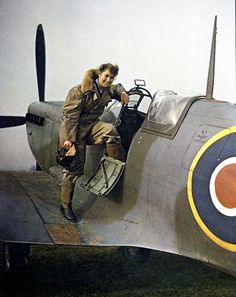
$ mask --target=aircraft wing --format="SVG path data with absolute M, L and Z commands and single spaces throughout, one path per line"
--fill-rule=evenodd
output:
M 43 244 L 52 244 L 56 243 L 63 244 L 79 244 L 80 238 L 77 228 L 72 224 L 62 217 L 59 211 L 60 201 L 60 188 L 58 183 L 54 178 L 50 177 L 46 172 L 0 172 L 0 241 L 13 242 L 21 242 Z

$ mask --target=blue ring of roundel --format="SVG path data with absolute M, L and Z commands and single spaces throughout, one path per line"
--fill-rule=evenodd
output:
M 236 217 L 228 217 L 224 215 L 217 210 L 212 202 L 209 187 L 211 176 L 214 170 L 218 165 L 218 164 L 227 159 L 236 155 L 236 132 L 226 135 L 216 141 L 210 146 L 207 148 L 198 161 L 195 167 L 192 177 L 192 194 L 195 206 L 198 213 L 201 219 L 207 227 L 215 236 L 219 238 L 225 242 L 232 244 L 236 244 Z

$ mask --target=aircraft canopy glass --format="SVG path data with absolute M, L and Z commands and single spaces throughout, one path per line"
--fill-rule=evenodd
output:
M 162 90 L 155 93 L 152 104 L 150 105 L 146 123 L 145 128 L 153 130 L 160 133 L 171 135 L 175 129 L 174 129 L 184 110 L 187 105 L 192 102 L 195 97 L 191 97 L 181 96 L 172 91 Z

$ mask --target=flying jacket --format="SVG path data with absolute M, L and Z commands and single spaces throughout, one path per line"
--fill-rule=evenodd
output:
M 60 147 L 62 147 L 65 140 L 69 140 L 76 143 L 78 128 L 79 125 L 85 127 L 97 122 L 99 119 L 108 103 L 113 99 L 120 100 L 122 92 L 126 92 L 124 88 L 121 84 L 113 84 L 108 88 L 104 88 L 103 94 L 101 96 L 94 82 L 98 78 L 98 74 L 96 69 L 89 69 L 85 74 L 82 83 L 72 88 L 69 92 L 67 96 L 63 107 L 62 116 L 62 121 L 59 133 Z

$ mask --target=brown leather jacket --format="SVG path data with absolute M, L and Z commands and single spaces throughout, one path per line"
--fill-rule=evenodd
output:
M 76 142 L 78 127 L 79 125 L 84 127 L 89 126 L 99 120 L 99 119 L 108 103 L 113 99 L 120 100 L 121 96 L 121 93 L 125 91 L 124 87 L 120 84 L 113 84 L 108 88 L 104 90 L 101 96 L 95 85 L 94 80 L 98 77 L 96 69 L 91 69 L 86 72 L 83 79 L 82 84 L 76 86 L 71 89 L 68 94 L 65 101 L 62 113 L 62 120 L 60 129 L 59 134 L 60 146 L 62 147 L 65 140 L 69 140 L 73 142 Z

